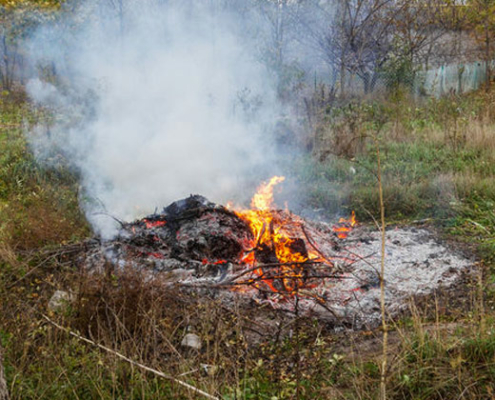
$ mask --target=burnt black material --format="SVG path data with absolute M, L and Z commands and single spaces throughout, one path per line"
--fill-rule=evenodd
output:
M 247 224 L 234 213 L 222 206 L 209 201 L 204 197 L 197 194 L 175 202 L 164 208 L 161 213 L 151 215 L 128 224 L 124 224 L 110 252 L 120 259 L 130 255 L 134 257 L 149 258 L 159 263 L 163 260 L 169 260 L 173 259 L 184 262 L 198 261 L 204 264 L 215 263 L 221 260 L 233 262 L 239 262 L 243 249 L 243 244 L 252 240 L 252 234 Z

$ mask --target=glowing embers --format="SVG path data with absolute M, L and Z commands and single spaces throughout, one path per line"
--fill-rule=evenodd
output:
M 190 280 L 205 279 L 223 287 L 234 287 L 242 290 L 256 287 L 261 293 L 276 294 L 276 296 L 260 296 L 276 299 L 290 298 L 298 294 L 318 292 L 330 280 L 340 279 L 342 263 L 352 262 L 350 254 L 343 254 L 336 242 L 356 224 L 354 214 L 349 221 L 342 220 L 334 226 L 323 225 L 319 228 L 286 210 L 277 210 L 274 204 L 274 188 L 284 181 L 284 177 L 276 176 L 260 186 L 253 198 L 249 209 L 235 209 L 212 203 L 198 194 L 172 203 L 160 212 L 124 225 L 112 252 L 118 260 L 126 259 L 135 266 L 150 265 L 155 271 L 170 271 L 177 269 L 190 271 Z
M 247 223 L 252 232 L 254 239 L 245 245 L 245 252 L 241 259 L 242 262 L 252 267 L 253 277 L 247 282 L 255 286 L 259 289 L 267 289 L 271 291 L 293 295 L 303 288 L 312 288 L 317 284 L 316 280 L 321 274 L 316 272 L 315 264 L 320 264 L 328 268 L 333 268 L 333 262 L 323 257 L 307 235 L 304 229 L 304 221 L 287 211 L 274 210 L 273 190 L 276 185 L 284 181 L 284 177 L 275 176 L 261 185 L 252 199 L 251 204 L 252 209 L 234 211 L 240 218 Z M 350 222 L 342 219 L 334 229 L 339 229 L 338 234 L 339 238 L 347 237 L 347 233 L 355 224 L 355 217 L 353 212 Z
M 211 261 L 205 258 L 201 260 L 203 266 L 204 265 L 223 265 L 228 263 L 228 261 L 226 260 L 221 260 Z
M 165 220 L 155 220 L 155 221 L 147 219 L 144 219 L 142 220 L 145 225 L 147 229 L 150 229 L 163 226 L 167 223 L 166 222 Z

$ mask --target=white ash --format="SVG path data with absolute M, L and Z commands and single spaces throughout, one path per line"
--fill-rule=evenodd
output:
M 324 304 L 314 300 L 304 294 L 299 297 L 299 308 L 306 313 L 313 313 L 317 316 L 358 329 L 376 327 L 381 321 L 380 306 L 381 232 L 364 227 L 358 227 L 351 232 L 348 238 L 343 240 L 338 255 L 351 259 L 342 268 L 346 279 L 328 280 L 310 291 L 325 300 Z M 425 229 L 407 228 L 397 228 L 386 231 L 385 284 L 385 301 L 388 315 L 395 316 L 406 309 L 410 298 L 431 294 L 436 290 L 453 286 L 473 265 L 473 261 L 455 252 L 438 241 L 433 233 Z M 309 224 L 314 241 L 324 254 L 337 254 L 326 238 L 324 232 L 329 230 L 322 224 Z M 294 310 L 294 300 L 287 303 L 289 309 Z
M 306 230 L 321 252 L 329 258 L 338 257 L 335 262 L 336 274 L 343 278 L 321 279 L 319 284 L 313 288 L 300 290 L 298 300 L 298 311 L 300 315 L 313 316 L 326 321 L 337 328 L 372 329 L 381 323 L 380 296 L 381 232 L 365 227 L 357 227 L 350 233 L 348 238 L 341 241 L 337 250 L 335 248 L 335 237 L 331 230 L 331 225 L 307 222 Z M 474 266 L 474 261 L 454 251 L 439 241 L 433 233 L 426 229 L 406 228 L 397 228 L 386 231 L 385 284 L 385 299 L 387 316 L 394 317 L 408 309 L 410 299 L 419 296 L 431 295 L 437 290 L 451 287 L 461 280 L 462 276 Z M 266 294 L 253 287 L 246 286 L 235 292 L 227 291 L 221 294 L 227 303 L 235 297 L 242 300 L 253 300 L 259 304 L 269 304 L 275 308 L 295 313 L 295 297 L 278 293 Z M 201 276 L 191 273 L 182 275 L 181 283 L 195 285 L 215 286 L 225 281 L 225 277 L 215 276 Z

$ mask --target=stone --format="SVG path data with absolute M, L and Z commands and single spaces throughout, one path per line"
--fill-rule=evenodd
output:
M 202 369 L 206 375 L 210 376 L 214 376 L 218 371 L 218 367 L 214 365 L 204 364 L 200 364 Z
M 57 290 L 52 296 L 49 301 L 48 304 L 48 308 L 50 311 L 57 312 L 62 310 L 66 308 L 73 300 L 73 295 L 67 291 Z
M 199 336 L 193 333 L 187 333 L 182 340 L 181 343 L 182 346 L 192 348 L 196 350 L 200 350 L 202 346 L 201 340 Z

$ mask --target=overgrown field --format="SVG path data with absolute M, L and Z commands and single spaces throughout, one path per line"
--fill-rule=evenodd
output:
M 313 151 L 290 160 L 289 167 L 303 189 L 303 202 L 328 214 L 356 211 L 362 221 L 377 218 L 379 208 L 376 175 L 376 151 L 373 137 L 377 137 L 380 147 L 387 219 L 389 223 L 406 223 L 426 219 L 434 225 L 446 228 L 460 240 L 474 240 L 487 250 L 486 256 L 491 257 L 494 252 L 495 216 L 494 210 L 495 188 L 495 92 L 478 92 L 460 97 L 455 96 L 438 99 L 413 100 L 400 93 L 379 101 L 364 103 L 350 103 L 340 108 L 321 111 L 310 137 L 303 138 Z
M 381 332 L 377 330 L 341 335 L 316 320 L 290 318 L 268 309 L 227 309 L 215 301 L 182 292 L 166 292 L 148 283 L 137 273 L 88 276 L 72 267 L 71 251 L 92 234 L 78 207 L 78 176 L 69 170 L 38 165 L 31 154 L 22 132 L 34 123 L 50 124 L 50 114 L 4 92 L 0 104 L 0 334 L 9 389 L 13 399 L 32 399 L 203 398 L 174 380 L 155 375 L 116 357 L 115 352 L 222 399 L 377 399 L 380 379 Z M 327 216 L 355 210 L 360 221 L 372 224 L 379 213 L 376 177 L 376 143 L 380 144 L 387 218 L 388 224 L 428 224 L 444 237 L 478 256 L 480 273 L 470 276 L 455 293 L 439 293 L 434 298 L 411 302 L 411 314 L 391 324 L 387 393 L 390 399 L 495 399 L 494 265 L 495 261 L 495 91 L 450 98 L 414 100 L 399 94 L 379 101 L 356 103 L 319 111 L 310 127 L 294 141 L 308 150 L 288 158 L 288 169 L 300 188 L 301 202 Z M 56 289 L 72 292 L 75 300 L 55 313 L 46 307 Z M 203 341 L 200 352 L 180 345 L 186 332 L 195 332 Z M 113 351 L 106 351 L 84 342 L 49 323 L 49 319 Z M 258 312 L 265 312 L 269 329 L 253 322 Z

